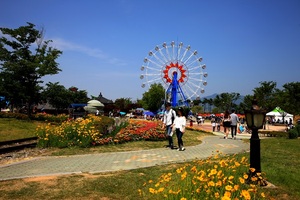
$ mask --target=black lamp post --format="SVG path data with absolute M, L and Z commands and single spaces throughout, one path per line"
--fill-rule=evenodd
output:
M 260 109 L 260 108 L 257 104 L 257 100 L 253 100 L 252 104 L 252 108 L 249 110 L 245 110 L 245 115 L 246 121 L 248 128 L 252 130 L 252 134 L 250 140 L 250 164 L 249 179 L 250 181 L 253 176 L 256 176 L 261 173 L 261 166 L 260 145 L 260 141 L 258 133 L 258 129 L 262 129 L 265 122 L 265 118 L 266 112 Z M 266 185 L 266 181 L 260 181 L 261 186 L 262 185 Z

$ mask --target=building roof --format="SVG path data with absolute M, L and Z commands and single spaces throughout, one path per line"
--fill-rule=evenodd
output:
M 101 91 L 99 95 L 96 99 L 97 100 L 104 104 L 113 104 L 113 101 L 106 98 L 102 96 L 102 95 Z

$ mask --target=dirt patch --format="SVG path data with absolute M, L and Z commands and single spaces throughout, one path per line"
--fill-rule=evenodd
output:
M 52 151 L 48 149 L 30 148 L 22 150 L 19 151 L 11 152 L 3 154 L 0 154 L 0 166 L 9 164 L 17 162 L 24 161 L 32 159 L 36 157 L 50 155 Z
M 52 182 L 52 183 L 57 181 L 58 177 L 59 176 L 45 176 L 41 177 L 34 177 L 22 179 L 25 181 L 23 182 L 40 182 L 47 183 Z M 47 185 L 49 185 L 48 183 Z

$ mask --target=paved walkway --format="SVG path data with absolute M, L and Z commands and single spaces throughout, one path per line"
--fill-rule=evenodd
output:
M 204 138 L 202 144 L 190 147 L 186 147 L 186 151 L 180 151 L 163 148 L 147 150 L 123 152 L 93 154 L 83 155 L 65 156 L 53 157 L 55 156 L 39 157 L 28 160 L 6 165 L 0 166 L 0 180 L 7 180 L 34 177 L 57 175 L 87 173 L 94 173 L 109 172 L 123 170 L 127 170 L 167 164 L 170 163 L 176 163 L 194 160 L 195 159 L 204 159 L 216 153 L 217 150 L 225 154 L 232 154 L 247 151 L 249 151 L 249 143 L 245 143 L 241 138 L 250 138 L 250 134 L 239 134 L 237 140 L 227 139 L 223 139 L 223 133 L 214 132 L 215 136 L 209 136 Z

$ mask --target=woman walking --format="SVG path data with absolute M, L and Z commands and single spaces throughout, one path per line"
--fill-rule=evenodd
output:
M 173 126 L 175 129 L 178 142 L 178 151 L 183 151 L 186 149 L 183 146 L 183 142 L 182 138 L 185 131 L 186 123 L 186 119 L 184 115 L 183 114 L 183 109 L 180 107 L 177 112 L 178 112 L 178 114 L 175 119 L 173 125 Z
M 230 115 L 228 110 L 226 110 L 224 114 L 224 116 L 222 121 L 224 129 L 224 139 L 227 139 L 228 138 L 229 130 L 231 126 L 231 124 Z

